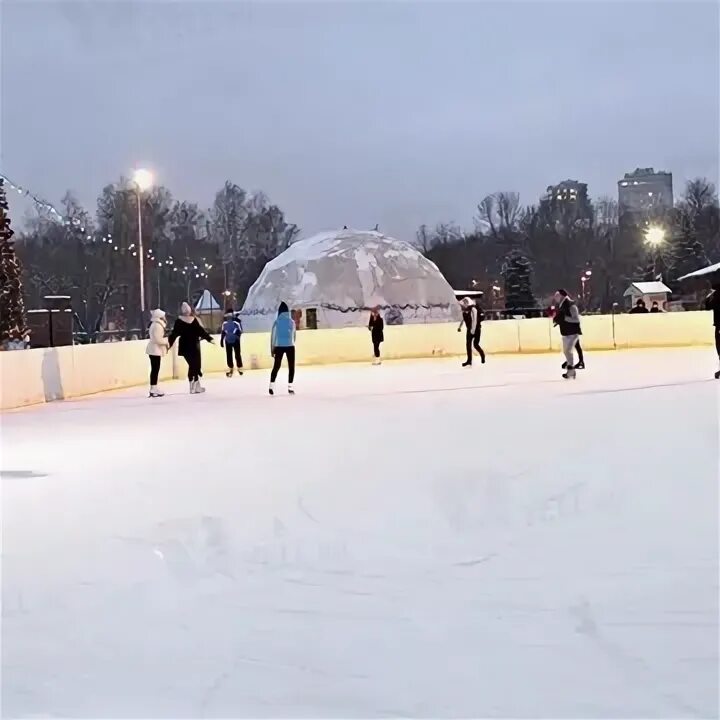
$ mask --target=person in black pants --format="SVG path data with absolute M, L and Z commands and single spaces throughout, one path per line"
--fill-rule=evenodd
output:
M 222 326 L 220 342 L 221 347 L 225 346 L 228 370 L 226 377 L 232 377 L 234 372 L 233 357 L 238 370 L 238 375 L 243 375 L 243 366 L 241 352 L 241 337 L 243 330 L 241 321 L 234 317 L 232 310 L 228 310 L 225 316 L 225 321 Z
M 274 396 L 275 383 L 282 363 L 283 357 L 287 357 L 289 373 L 288 378 L 288 394 L 295 395 L 293 386 L 295 371 L 295 346 L 296 330 L 295 323 L 290 314 L 288 307 L 285 302 L 281 302 L 279 307 L 278 314 L 271 331 L 271 353 L 274 359 L 270 382 L 269 394 Z
M 384 341 L 384 321 L 380 313 L 380 308 L 377 306 L 372 309 L 369 321 L 368 328 L 370 330 L 373 347 L 373 365 L 381 365 L 380 346 Z
M 174 342 L 179 338 L 179 355 L 185 358 L 188 365 L 188 377 L 191 394 L 205 393 L 205 388 L 200 384 L 201 370 L 201 360 L 200 339 L 212 343 L 213 339 L 194 315 L 191 306 L 186 302 L 182 302 L 181 312 L 176 321 L 169 339 L 169 347 L 173 346 Z
M 715 346 L 720 364 L 720 281 L 716 281 L 711 292 L 707 297 L 705 301 L 705 309 L 713 311 L 713 320 L 715 336 Z M 714 375 L 715 379 L 720 379 L 720 368 Z
M 461 332 L 464 324 L 466 328 L 466 349 L 467 357 L 466 362 L 461 366 L 468 367 L 472 365 L 472 354 L 473 348 L 477 351 L 483 364 L 487 361 L 484 351 L 480 346 L 481 330 L 481 324 L 484 317 L 476 304 L 471 298 L 467 297 L 460 302 L 463 315 L 458 331 Z
M 149 327 L 149 341 L 146 348 L 146 353 L 149 357 L 151 369 L 150 376 L 150 386 L 149 397 L 154 398 L 164 397 L 164 393 L 160 392 L 158 388 L 158 381 L 162 358 L 167 354 L 168 348 L 168 341 L 165 337 L 166 327 L 166 316 L 164 311 L 159 308 L 151 312 L 151 323 Z

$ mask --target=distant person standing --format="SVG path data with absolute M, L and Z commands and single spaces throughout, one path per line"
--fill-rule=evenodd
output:
M 239 318 L 235 317 L 231 308 L 225 313 L 225 320 L 222 326 L 220 342 L 221 347 L 225 346 L 228 370 L 226 377 L 232 377 L 234 373 L 234 369 L 233 358 L 235 361 L 239 375 L 243 375 L 243 367 L 241 351 L 241 338 L 243 331 L 242 324 Z
M 636 301 L 635 305 L 629 312 L 629 314 L 645 314 L 649 312 L 643 299 L 641 298 Z
M 558 289 L 555 294 L 556 310 L 554 318 L 554 324 L 559 327 L 562 339 L 563 350 L 566 364 L 566 371 L 562 377 L 566 379 L 574 379 L 576 375 L 573 352 L 581 333 L 580 315 L 576 304 L 569 296 L 566 290 Z
M 160 309 L 152 310 L 151 317 L 151 322 L 149 328 L 149 341 L 146 347 L 146 353 L 149 357 L 151 369 L 150 374 L 150 385 L 149 398 L 155 398 L 163 397 L 165 394 L 158 390 L 158 382 L 161 363 L 162 358 L 167 354 L 169 346 L 169 342 L 166 338 L 166 315 L 164 311 Z
M 715 336 L 715 345 L 720 367 L 720 281 L 714 283 L 712 291 L 707 297 L 705 301 L 705 309 L 713 312 L 713 320 Z M 715 379 L 720 379 L 720 369 L 714 373 Z
M 373 348 L 373 365 L 381 365 L 381 359 L 380 346 L 384 341 L 384 321 L 378 305 L 371 310 L 368 328 L 371 333 L 371 337 Z
M 190 394 L 196 394 L 204 393 L 205 389 L 200 383 L 202 360 L 200 345 L 200 340 L 204 340 L 212 344 L 213 340 L 195 316 L 191 307 L 187 302 L 182 302 L 180 314 L 175 323 L 169 339 L 169 347 L 173 346 L 174 342 L 179 338 L 179 347 L 178 352 L 186 361 L 188 365 L 188 375 Z
M 462 319 L 458 328 L 458 332 L 462 331 L 464 324 L 466 331 L 466 351 L 467 359 L 461 366 L 468 367 L 472 365 L 473 359 L 472 352 L 474 348 L 479 354 L 481 359 L 481 363 L 485 364 L 486 360 L 485 353 L 480 345 L 481 331 L 481 324 L 484 317 L 476 304 L 471 298 L 465 297 L 460 303 L 462 314 Z
M 283 357 L 287 357 L 288 367 L 288 394 L 295 395 L 293 386 L 295 371 L 295 351 L 296 329 L 295 324 L 290 314 L 288 306 L 285 302 L 280 302 L 278 314 L 271 331 L 271 353 L 274 359 L 270 382 L 269 394 L 274 396 L 275 383 L 282 363 Z

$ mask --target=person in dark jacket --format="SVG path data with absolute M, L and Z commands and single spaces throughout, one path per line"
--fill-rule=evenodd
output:
M 371 310 L 368 328 L 371 333 L 371 337 L 373 346 L 373 365 L 381 365 L 380 345 L 384 342 L 384 321 L 378 305 Z
M 643 299 L 641 298 L 637 300 L 635 305 L 629 312 L 629 314 L 644 314 L 649 312 Z
M 226 377 L 232 377 L 234 373 L 233 356 L 238 370 L 238 375 L 243 375 L 243 366 L 241 352 L 241 338 L 243 331 L 241 320 L 234 316 L 232 309 L 230 309 L 226 312 L 224 324 L 222 325 L 220 343 L 221 347 L 225 346 L 228 370 Z
M 715 345 L 720 365 L 720 280 L 714 283 L 711 293 L 706 297 L 705 304 L 705 309 L 713 312 L 713 321 L 715 336 Z M 715 379 L 720 379 L 720 368 L 714 375 Z
M 657 301 L 653 301 L 652 305 L 651 306 L 650 313 L 658 313 L 662 312 Z
M 580 315 L 577 306 L 564 289 L 558 289 L 555 294 L 556 310 L 554 318 L 554 324 L 559 327 L 561 335 L 566 364 L 566 371 L 562 376 L 566 379 L 574 379 L 576 375 L 573 352 L 581 333 Z
M 270 383 L 269 394 L 274 395 L 275 382 L 281 366 L 283 357 L 287 356 L 289 373 L 288 378 L 288 394 L 295 395 L 293 386 L 295 371 L 295 348 L 296 328 L 295 323 L 290 314 L 288 306 L 285 302 L 280 302 L 278 314 L 271 331 L 271 353 L 274 359 Z
M 188 375 L 190 394 L 196 394 L 204 393 L 205 389 L 200 383 L 202 359 L 200 345 L 200 339 L 212 343 L 212 338 L 194 315 L 191 306 L 186 302 L 182 302 L 180 314 L 176 320 L 171 334 L 169 338 L 169 348 L 173 346 L 174 342 L 179 339 L 178 354 L 185 358 L 188 365 Z
M 458 333 L 462 331 L 464 325 L 466 329 L 466 350 L 467 358 L 462 367 L 468 367 L 472 365 L 473 356 L 472 354 L 473 348 L 477 351 L 483 364 L 487 361 L 484 351 L 480 346 L 481 330 L 481 324 L 484 317 L 477 305 L 470 297 L 464 297 L 460 304 L 462 311 L 462 319 L 458 329 Z

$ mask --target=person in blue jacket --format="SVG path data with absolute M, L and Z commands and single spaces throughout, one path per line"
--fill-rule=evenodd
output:
M 228 370 L 226 377 L 232 377 L 234 372 L 233 357 L 234 356 L 239 375 L 243 375 L 243 366 L 241 352 L 241 337 L 243 330 L 241 320 L 234 316 L 232 309 L 229 309 L 225 315 L 225 320 L 222 327 L 220 343 L 222 348 L 225 345 Z
M 293 385 L 295 370 L 295 345 L 296 329 L 294 321 L 291 317 L 288 306 L 285 302 L 280 302 L 277 317 L 272 327 L 271 336 L 271 353 L 274 359 L 269 390 L 269 395 L 274 395 L 275 382 L 282 363 L 283 357 L 287 356 L 289 374 L 288 379 L 288 393 L 294 395 Z

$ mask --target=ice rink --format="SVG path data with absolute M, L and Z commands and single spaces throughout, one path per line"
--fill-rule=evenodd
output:
M 184 383 L 166 384 L 167 398 L 149 401 L 143 388 L 12 412 L 2 415 L 2 700 L 4 717 L 163 718 L 211 717 L 316 718 L 436 717 L 691 718 L 718 715 L 718 388 L 714 349 L 587 353 L 587 370 L 565 383 L 556 355 L 495 357 L 466 371 L 456 359 L 299 369 L 295 397 L 286 396 L 284 368 L 274 398 L 267 397 L 267 372 L 207 379 L 205 396 L 188 396 Z

